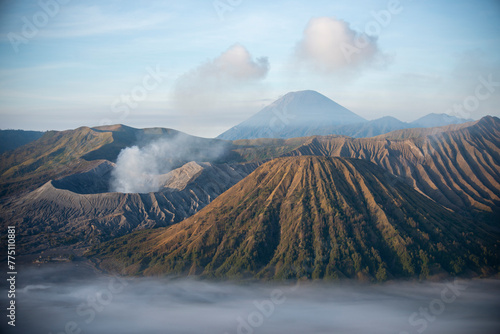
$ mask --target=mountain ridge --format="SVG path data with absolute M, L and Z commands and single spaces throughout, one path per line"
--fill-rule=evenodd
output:
M 38 139 L 45 133 L 41 131 L 17 130 L 0 130 L 0 154 L 10 151 L 27 144 Z
M 119 124 L 118 125 L 95 127 L 97 128 L 81 127 L 73 130 L 57 131 L 48 131 L 40 138 L 14 150 L 3 153 L 0 160 L 0 198 L 15 195 L 20 192 L 31 191 L 51 180 L 90 170 L 105 160 L 115 162 L 122 149 L 133 146 L 143 146 L 157 139 L 184 138 L 192 142 L 194 146 L 209 150 L 216 144 L 228 144 L 221 140 L 203 138 L 189 135 L 176 130 L 164 128 L 152 128 L 138 129 Z
M 384 168 L 391 173 L 405 179 L 416 189 L 429 196 L 439 203 L 453 210 L 466 211 L 472 209 L 494 212 L 497 217 L 500 213 L 500 119 L 493 117 L 486 117 L 479 121 L 440 128 L 417 130 L 420 135 L 409 138 L 388 140 L 383 136 L 372 138 L 362 138 L 314 137 L 307 143 L 285 155 L 304 155 L 335 156 L 366 159 Z
M 418 127 L 429 127 L 442 126 L 456 124 L 460 124 L 473 121 L 475 120 L 471 119 L 464 119 L 442 113 L 443 114 L 431 113 L 424 116 L 410 123 L 411 124 Z
M 121 238 L 93 250 L 89 255 L 103 260 L 99 265 L 103 268 L 122 271 L 132 275 L 200 275 L 205 277 L 230 278 L 256 277 L 266 279 L 327 279 L 352 278 L 383 281 L 387 279 L 418 276 L 424 278 L 445 273 L 454 275 L 471 271 L 481 274 L 498 269 L 498 259 L 495 254 L 498 244 L 494 236 L 484 230 L 482 226 L 445 209 L 370 162 L 357 159 L 303 156 L 275 159 L 263 165 L 193 216 L 170 228 L 143 232 Z
M 494 212 L 500 218 L 500 118 L 488 116 L 478 121 L 435 128 L 418 128 L 401 130 L 370 138 L 352 138 L 338 135 L 316 136 L 288 139 L 259 139 L 234 141 L 235 151 L 247 161 L 264 160 L 279 156 L 289 156 L 310 155 L 355 158 L 369 160 L 393 174 L 407 180 L 410 185 L 448 208 L 470 214 L 477 211 Z
M 108 160 L 92 160 L 88 157 L 97 150 L 99 157 L 114 159 L 118 145 L 125 146 L 126 139 L 138 145 L 146 145 L 148 141 L 138 141 L 133 133 L 151 133 L 151 138 L 161 137 L 170 130 L 156 129 L 139 130 L 119 125 L 95 129 L 83 128 L 79 130 L 52 134 L 53 142 L 45 140 L 49 145 L 38 151 L 27 152 L 19 150 L 18 158 L 31 160 L 16 177 L 34 186 L 41 180 L 33 177 L 43 168 L 52 172 L 51 166 L 58 166 L 63 172 L 45 176 L 51 183 L 40 192 L 44 197 L 33 198 L 29 192 L 4 199 L 0 205 L 2 225 L 10 222 L 18 227 L 27 252 L 59 247 L 74 241 L 70 246 L 87 247 L 93 243 L 105 241 L 136 230 L 174 224 L 194 214 L 247 175 L 262 163 L 278 157 L 315 155 L 319 156 L 352 158 L 371 161 L 442 206 L 469 219 L 485 222 L 489 231 L 499 230 L 498 221 L 500 214 L 500 120 L 495 117 L 486 117 L 479 121 L 431 129 L 419 128 L 398 131 L 382 136 L 359 139 L 336 135 L 283 139 L 258 139 L 229 142 L 198 139 L 193 142 L 208 148 L 222 142 L 226 150 L 220 160 L 207 164 L 201 161 L 184 161 L 177 170 L 158 176 L 163 186 L 159 194 L 109 194 L 109 180 L 114 164 Z M 242 174 L 236 165 L 251 162 Z M 126 138 L 113 137 L 110 131 L 121 132 Z M 150 203 L 155 202 L 169 204 L 157 209 Z M 106 205 L 98 206 L 100 196 L 107 198 Z M 41 159 L 42 163 L 31 169 L 30 164 Z M 87 207 L 89 197 L 97 204 Z M 68 142 L 68 150 L 57 152 Z M 66 198 L 62 206 L 58 198 Z M 168 219 L 159 218 L 162 212 Z
M 110 192 L 109 187 L 109 177 L 114 165 L 106 161 L 84 173 L 74 174 L 58 180 L 51 180 L 35 190 L 10 202 L 0 205 L 0 221 L 3 225 L 7 224 L 19 227 L 19 239 L 17 247 L 26 253 L 45 251 L 58 247 L 66 247 L 79 248 L 115 238 L 142 229 L 162 227 L 178 223 L 197 212 L 225 191 L 245 177 L 256 168 L 258 164 L 245 164 L 235 165 L 202 163 L 193 171 L 193 163 L 189 163 L 164 175 L 164 185 L 158 192 L 145 194 Z M 180 179 L 175 176 L 189 174 L 186 178 Z
M 280 138 L 284 139 L 317 135 L 343 135 L 358 138 L 372 137 L 403 129 L 419 127 L 436 127 L 454 124 L 460 124 L 472 121 L 445 114 L 429 114 L 409 123 L 401 121 L 391 116 L 387 116 L 368 121 L 316 91 L 306 90 L 307 91 L 290 92 L 272 103 L 244 121 L 222 133 L 216 138 L 228 140 L 255 139 L 260 138 Z

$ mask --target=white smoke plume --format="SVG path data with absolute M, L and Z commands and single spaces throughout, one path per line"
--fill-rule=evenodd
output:
M 126 148 L 121 151 L 118 157 L 115 168 L 112 172 L 110 187 L 110 191 L 114 192 L 129 193 L 145 193 L 156 192 L 160 190 L 162 186 L 159 176 L 167 173 L 183 164 L 191 161 L 204 162 L 210 162 L 216 160 L 223 155 L 227 148 L 228 143 L 221 141 L 205 139 L 179 134 L 172 138 L 162 138 L 149 143 L 142 147 L 136 146 Z

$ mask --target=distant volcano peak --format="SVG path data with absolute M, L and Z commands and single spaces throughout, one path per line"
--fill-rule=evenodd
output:
M 325 96 L 315 91 L 309 90 L 304 91 L 290 92 L 280 98 L 250 118 L 220 135 L 218 138 L 231 140 L 240 139 L 269 138 L 288 138 L 305 136 L 321 128 L 335 126 L 366 122 L 365 119 L 359 116 Z

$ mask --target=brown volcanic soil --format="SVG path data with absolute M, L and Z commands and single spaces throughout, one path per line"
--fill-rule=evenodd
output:
M 478 274 L 498 271 L 498 238 L 485 231 L 482 225 L 466 219 L 444 208 L 370 162 L 356 159 L 320 157 L 289 157 L 276 159 L 263 165 L 198 213 L 182 222 L 169 228 L 137 233 L 120 238 L 94 250 L 93 254 L 105 260 L 100 265 L 106 269 L 123 270 L 127 273 L 148 275 L 167 274 L 193 274 L 211 277 L 254 277 L 284 279 L 297 278 L 352 278 L 382 280 L 398 277 L 427 277 L 434 274 Z
M 375 138 L 357 139 L 336 136 L 314 137 L 300 147 L 284 155 L 291 156 L 311 155 L 355 158 L 368 160 L 384 168 L 392 174 L 402 177 L 413 187 L 437 202 L 455 211 L 467 214 L 474 210 L 494 213 L 496 218 L 500 218 L 500 120 L 495 117 L 486 117 L 478 122 L 432 129 L 409 129 Z M 406 139 L 389 140 L 381 137 L 391 137 L 393 136 Z
M 254 170 L 259 164 L 240 164 L 236 165 L 201 163 L 191 162 L 162 176 L 165 186 L 160 192 L 145 194 L 131 194 L 108 192 L 108 182 L 113 164 L 106 161 L 88 172 L 71 175 L 62 179 L 48 182 L 36 190 L 0 206 L 0 222 L 2 226 L 13 225 L 18 227 L 18 247 L 22 248 L 22 253 L 38 252 L 56 248 L 76 248 L 83 247 L 124 235 L 136 230 L 166 226 L 177 223 L 194 214 L 222 193 L 241 180 Z

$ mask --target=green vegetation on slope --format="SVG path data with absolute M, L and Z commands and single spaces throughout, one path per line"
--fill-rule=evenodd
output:
M 89 128 L 84 127 L 79 129 L 59 132 L 55 131 L 48 131 L 39 139 L 15 150 L 4 153 L 0 160 L 0 197 L 20 191 L 32 190 L 49 180 L 68 175 L 91 168 L 94 164 L 81 159 L 82 156 L 91 151 L 113 142 L 112 133 L 98 133 Z
M 13 130 L 0 130 L 0 155 L 7 151 L 13 150 L 17 148 L 27 144 L 40 138 L 45 132 L 37 131 Z
M 89 255 L 103 259 L 101 265 L 106 268 L 140 275 L 193 274 L 207 277 L 283 279 L 307 278 L 320 279 L 355 278 L 381 281 L 392 278 L 411 277 L 426 277 L 437 274 L 486 274 L 498 271 L 498 239 L 484 230 L 481 226 L 447 210 L 371 163 L 363 160 L 319 157 L 291 157 L 276 159 L 264 164 L 242 181 L 220 196 L 203 210 L 179 224 L 165 229 L 142 232 L 123 237 L 95 248 Z
M 121 150 L 134 145 L 143 146 L 154 140 L 180 138 L 178 145 L 180 150 L 186 150 L 201 157 L 205 151 L 210 156 L 210 150 L 219 150 L 225 144 L 229 152 L 230 143 L 219 140 L 206 139 L 190 136 L 174 130 L 161 128 L 137 129 L 120 125 L 93 128 L 83 127 L 74 130 L 46 132 L 41 138 L 15 150 L 7 152 L 1 155 L 0 164 L 0 197 L 33 190 L 49 181 L 89 170 L 95 167 L 104 160 L 115 162 Z M 236 155 L 220 156 L 224 160 L 242 160 Z M 189 161 L 181 161 L 177 167 Z

